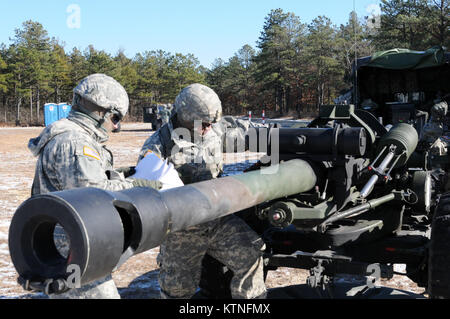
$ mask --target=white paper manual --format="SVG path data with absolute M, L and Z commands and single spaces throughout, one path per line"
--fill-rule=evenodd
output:
M 172 163 L 168 163 L 159 158 L 155 153 L 149 151 L 144 158 L 140 161 L 136 167 L 136 173 L 130 177 L 140 179 L 155 180 L 159 181 L 164 184 L 161 190 L 165 190 L 177 187 L 184 186 L 184 184 L 181 180 L 179 176 Z

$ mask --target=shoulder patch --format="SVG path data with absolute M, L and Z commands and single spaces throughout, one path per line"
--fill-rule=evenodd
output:
M 84 146 L 83 149 L 83 155 L 85 155 L 89 157 L 93 158 L 97 160 L 100 160 L 100 156 L 98 152 L 87 146 Z

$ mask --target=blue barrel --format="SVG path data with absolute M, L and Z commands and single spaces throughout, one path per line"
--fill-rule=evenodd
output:
M 58 119 L 67 118 L 67 117 L 71 110 L 71 105 L 69 105 L 66 103 L 61 103 L 59 104 L 58 105 Z
M 44 105 L 44 116 L 45 126 L 47 126 L 51 124 L 59 119 L 58 110 L 58 105 L 53 103 L 48 103 Z

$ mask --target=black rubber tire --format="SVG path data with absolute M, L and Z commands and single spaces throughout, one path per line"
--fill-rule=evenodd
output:
M 428 287 L 430 298 L 450 298 L 450 193 L 444 193 L 440 198 L 433 217 L 431 236 L 429 251 L 429 285 Z

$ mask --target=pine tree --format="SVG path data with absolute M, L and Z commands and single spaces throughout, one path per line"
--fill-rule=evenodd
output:
M 404 48 L 416 50 L 422 50 L 427 49 L 430 35 L 426 27 L 428 23 L 426 13 L 428 9 L 427 0 L 381 0 L 381 27 L 374 38 L 374 42 L 378 50 L 386 50 L 394 48 Z
M 192 54 L 185 55 L 178 53 L 169 57 L 165 74 L 163 78 L 166 83 L 170 83 L 170 85 L 164 87 L 161 91 L 162 93 L 161 100 L 166 103 L 169 101 L 173 101 L 182 88 L 194 83 L 199 83 L 203 84 L 206 83 L 204 75 L 199 70 L 200 63 L 198 59 Z
M 375 49 L 369 40 L 369 30 L 366 24 L 362 23 L 354 11 L 350 13 L 348 22 L 344 25 L 341 25 L 338 32 L 337 47 L 338 48 L 337 52 L 340 62 L 343 66 L 345 71 L 344 76 L 344 80 L 347 85 L 351 86 L 351 77 L 355 59 L 372 55 Z
M 212 89 L 217 93 L 221 100 L 224 114 L 232 114 L 234 110 L 233 106 L 228 102 L 227 95 L 228 93 L 225 88 L 226 72 L 226 64 L 224 60 L 220 58 L 214 59 L 214 61 L 210 70 L 207 72 L 206 77 L 207 82 Z
M 3 114 L 2 112 L 4 122 L 8 121 L 7 120 L 7 102 L 6 104 L 8 89 L 8 79 L 9 79 L 11 75 L 8 71 L 8 66 L 6 62 L 4 60 L 2 56 L 4 55 L 4 48 L 2 48 L 0 52 L 0 102 L 2 106 L 3 110 Z
M 48 88 L 47 83 L 47 69 L 49 57 L 50 44 L 50 40 L 47 32 L 40 23 L 29 20 L 23 23 L 22 29 L 16 29 L 13 43 L 8 50 L 8 65 L 10 66 L 12 75 L 10 83 L 12 87 L 11 91 L 13 92 L 16 108 L 16 124 L 20 123 L 21 119 L 21 108 L 22 104 L 26 98 L 30 98 L 30 115 L 29 120 L 32 121 L 33 105 L 33 90 L 45 90 Z M 37 115 L 39 118 L 39 96 L 37 99 Z
M 49 61 L 51 67 L 48 73 L 49 81 L 49 85 L 53 90 L 52 97 L 53 95 L 53 99 L 56 103 L 60 103 L 63 100 L 67 102 L 70 100 L 71 96 L 72 87 L 71 86 L 72 82 L 70 78 L 70 74 L 71 68 L 69 63 L 70 59 L 66 54 L 62 45 L 58 41 L 54 40 L 52 44 Z
M 113 77 L 114 70 L 116 69 L 116 64 L 111 55 L 102 50 L 99 51 L 95 49 L 93 45 L 89 45 L 87 49 L 85 50 L 84 54 L 87 64 L 86 63 L 88 74 L 102 73 Z
M 7 65 L 5 61 L 3 59 L 1 55 L 0 56 L 0 92 L 2 93 L 6 93 L 8 89 L 7 84 L 7 79 L 8 75 L 7 70 Z
M 247 108 L 251 107 L 259 109 L 258 105 L 252 105 L 252 102 L 260 102 L 256 100 L 257 96 L 255 89 L 255 83 L 253 75 L 256 69 L 256 64 L 253 62 L 256 55 L 256 52 L 250 45 L 246 44 L 235 54 L 234 58 L 236 66 L 231 73 L 232 78 L 236 84 L 236 96 L 239 102 L 239 113 L 247 113 Z M 233 63 L 230 59 L 230 67 Z
M 73 48 L 71 53 L 69 55 L 69 61 L 70 69 L 69 74 L 71 82 L 71 87 L 75 87 L 80 80 L 89 75 L 88 67 L 86 59 L 82 52 L 77 48 Z
M 114 58 L 115 65 L 116 67 L 112 73 L 112 76 L 124 87 L 128 94 L 130 100 L 130 104 L 128 114 L 132 117 L 136 116 L 141 113 L 134 107 L 135 103 L 135 93 L 138 82 L 138 78 L 137 67 L 135 63 L 130 59 L 126 56 L 124 50 L 121 49 Z
M 295 45 L 298 41 L 297 39 L 302 33 L 303 26 L 300 22 L 299 18 L 292 13 L 284 13 L 282 9 L 277 9 L 271 11 L 267 17 L 261 35 L 257 44 L 260 51 L 255 60 L 257 67 L 255 74 L 256 81 L 262 84 L 261 88 L 266 95 L 269 101 L 274 101 L 271 104 L 275 105 L 275 109 L 281 114 L 289 111 L 290 101 L 290 97 L 292 89 L 292 75 L 296 72 L 295 63 L 297 52 Z
M 429 38 L 427 45 L 430 47 L 436 45 L 444 46 L 450 49 L 450 0 L 428 0 L 427 3 L 428 5 L 425 10 L 424 19 L 424 27 L 428 34 Z
M 116 68 L 113 72 L 113 76 L 125 89 L 129 95 L 133 95 L 136 88 L 138 79 L 137 68 L 134 62 L 125 55 L 124 50 L 120 50 L 114 58 Z
M 309 71 L 306 78 L 310 86 L 309 88 L 311 92 L 315 92 L 315 103 L 317 107 L 323 104 L 332 103 L 332 99 L 337 95 L 337 87 L 342 79 L 344 74 L 343 66 L 339 63 L 338 54 L 339 49 L 337 46 L 338 42 L 337 33 L 330 19 L 320 15 L 318 18 L 314 19 L 308 27 L 309 31 L 307 39 L 306 51 L 306 55 L 309 66 Z

